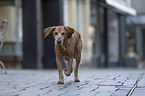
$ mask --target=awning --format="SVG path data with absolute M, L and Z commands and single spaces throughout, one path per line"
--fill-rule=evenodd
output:
M 106 1 L 106 4 L 110 5 L 111 6 L 121 11 L 131 15 L 136 16 L 136 10 L 128 6 L 126 4 L 122 4 L 122 3 L 118 2 L 119 0 L 105 0 Z M 121 0 L 120 1 L 121 1 Z

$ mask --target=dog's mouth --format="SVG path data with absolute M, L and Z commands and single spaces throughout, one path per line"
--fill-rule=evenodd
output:
M 57 40 L 56 39 L 55 44 L 58 45 L 62 46 L 63 45 L 63 41 L 61 40 Z
M 61 40 L 57 40 L 57 44 L 60 45 L 61 44 Z

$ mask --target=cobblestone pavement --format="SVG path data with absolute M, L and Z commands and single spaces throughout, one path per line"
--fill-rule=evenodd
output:
M 127 96 L 144 96 L 145 94 L 145 70 L 129 69 L 94 69 L 80 68 L 79 71 L 79 75 L 81 82 L 77 83 L 73 82 L 74 78 L 73 74 L 69 77 L 64 76 L 65 80 L 64 84 L 57 84 L 58 79 L 58 75 L 57 70 L 47 69 L 49 70 L 7 70 L 9 74 L 0 74 L 0 96 Z

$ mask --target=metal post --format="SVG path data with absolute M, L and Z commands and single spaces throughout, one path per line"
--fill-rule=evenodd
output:
M 124 57 L 126 49 L 126 35 L 125 37 L 126 27 L 125 16 L 120 14 L 119 15 L 119 46 L 120 50 L 119 48 L 120 54 L 119 52 L 120 56 L 119 54 L 120 59 L 119 66 L 124 66 Z
M 104 43 L 105 47 L 105 62 L 104 67 L 108 67 L 108 12 L 107 8 L 104 8 L 104 29 L 105 37 L 104 35 L 105 45 Z

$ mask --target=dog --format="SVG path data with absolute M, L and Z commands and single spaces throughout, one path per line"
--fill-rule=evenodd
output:
M 79 32 L 72 28 L 68 26 L 52 26 L 54 27 L 49 27 L 44 29 L 44 33 L 45 37 L 44 38 L 47 36 L 51 33 L 52 33 L 55 40 L 55 48 L 54 46 L 55 50 L 56 58 L 57 67 L 59 75 L 59 82 L 58 80 L 57 84 L 64 84 L 64 80 L 62 72 L 62 61 L 61 57 L 63 56 L 64 58 L 68 63 L 68 69 L 67 67 L 64 71 L 64 73 L 66 76 L 70 76 L 73 70 L 72 67 L 73 59 L 76 59 L 76 66 L 74 71 L 74 75 L 75 77 L 74 82 L 80 82 L 80 80 L 78 78 L 78 67 L 80 63 L 81 59 L 82 43 L 81 34 L 80 36 Z

